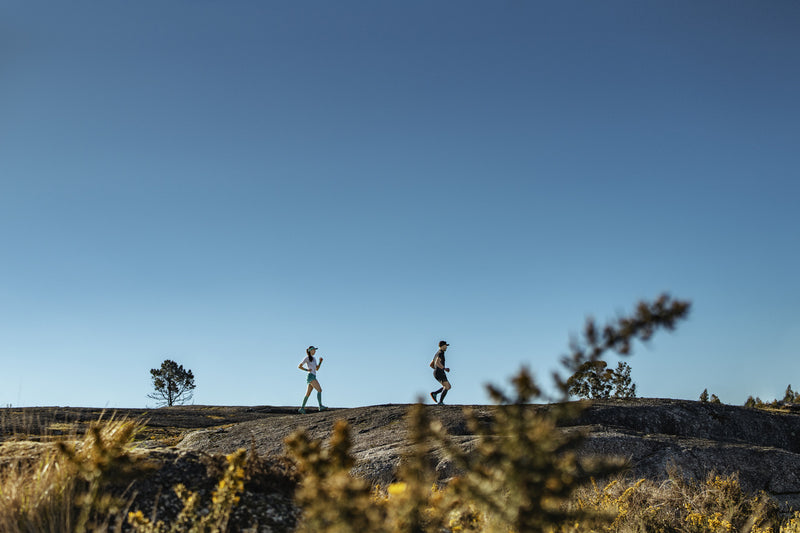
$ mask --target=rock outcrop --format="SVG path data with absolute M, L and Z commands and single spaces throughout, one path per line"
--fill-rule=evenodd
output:
M 141 510 L 147 515 L 170 521 L 182 506 L 171 488 L 180 483 L 208 499 L 224 470 L 224 455 L 241 448 L 257 451 L 257 460 L 232 521 L 241 529 L 257 522 L 257 531 L 293 531 L 300 513 L 292 500 L 298 476 L 284 458 L 284 438 L 303 428 L 313 438 L 328 439 L 335 421 L 342 418 L 349 423 L 357 464 L 354 473 L 384 487 L 395 479 L 395 472 L 409 446 L 405 419 L 409 405 L 383 405 L 298 414 L 295 407 L 246 407 L 187 406 L 148 410 L 119 410 L 113 414 L 118 418 L 141 418 L 146 422 L 134 449 L 154 466 L 120 489 L 132 502 L 130 510 Z M 664 399 L 586 401 L 581 416 L 564 424 L 563 431 L 583 431 L 586 435 L 581 453 L 617 456 L 628 460 L 630 478 L 665 479 L 673 468 L 686 478 L 703 479 L 710 472 L 721 474 L 737 473 L 745 491 L 766 491 L 786 508 L 800 509 L 800 414 L 790 411 L 768 411 L 726 405 Z M 100 410 L 68 408 L 28 408 L 3 411 L 0 426 L 0 470 L 14 464 L 30 464 L 53 447 L 50 440 L 82 434 L 89 422 L 98 419 Z M 428 406 L 429 413 L 440 421 L 457 444 L 470 451 L 478 439 L 470 432 L 461 406 Z M 446 457 L 435 454 L 431 458 L 442 481 L 458 474 Z M 484 421 L 492 417 L 494 406 L 472 406 L 472 410 Z M 531 410 L 548 410 L 548 405 L 531 405 Z
M 347 409 L 332 409 L 319 413 L 311 411 L 307 415 L 291 414 L 274 415 L 273 408 L 266 408 L 270 417 L 218 428 L 190 432 L 176 447 L 183 450 L 199 450 L 209 453 L 228 453 L 239 448 L 255 448 L 260 455 L 284 454 L 284 439 L 297 430 L 304 429 L 313 439 L 329 439 L 335 420 L 345 419 L 350 427 L 353 443 L 352 451 L 358 462 L 353 472 L 376 484 L 387 485 L 394 479 L 394 472 L 407 448 L 405 416 L 410 406 L 401 404 L 363 407 Z M 468 446 L 476 438 L 468 432 L 462 408 L 451 406 L 429 406 L 450 434 L 464 446 Z M 473 409 L 484 416 L 489 416 L 492 407 L 478 406 Z M 442 460 L 438 468 L 446 469 L 446 460 Z
M 786 506 L 800 507 L 800 415 L 789 412 L 769 411 L 717 404 L 665 399 L 637 399 L 633 400 L 600 400 L 586 403 L 586 408 L 578 419 L 569 423 L 570 428 L 586 431 L 583 453 L 619 456 L 627 459 L 631 477 L 658 480 L 666 478 L 673 467 L 687 477 L 702 479 L 710 472 L 725 474 L 738 472 L 743 488 L 749 491 L 765 490 Z M 314 438 L 327 438 L 336 419 L 346 419 L 351 426 L 354 454 L 359 462 L 353 472 L 383 486 L 394 480 L 394 472 L 407 446 L 404 418 L 408 405 L 383 405 L 329 411 L 304 415 L 284 414 L 240 423 L 227 427 L 190 432 L 178 445 L 179 449 L 226 453 L 241 447 L 254 447 L 261 455 L 280 454 L 283 450 L 283 439 L 294 431 L 304 429 Z M 475 438 L 468 430 L 462 410 L 459 406 L 430 406 L 431 411 L 460 445 L 468 449 L 475 444 Z M 456 474 L 446 458 L 437 457 L 437 470 L 442 479 Z M 490 418 L 493 406 L 474 406 L 473 410 L 482 418 Z M 547 406 L 531 406 L 531 409 L 547 409 Z
M 786 507 L 800 509 L 800 415 L 791 412 L 769 411 L 727 405 L 663 399 L 644 399 L 631 401 L 594 401 L 574 423 L 590 432 L 584 447 L 586 453 L 611 454 L 628 458 L 631 476 L 657 480 L 665 478 L 669 469 L 674 466 L 686 477 L 701 479 L 711 472 L 722 474 L 738 473 L 743 488 L 753 492 L 762 490 L 770 494 Z

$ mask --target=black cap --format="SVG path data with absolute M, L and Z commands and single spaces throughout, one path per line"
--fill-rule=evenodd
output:
M 310 351 L 311 350 L 317 350 L 320 349 L 314 346 L 309 346 L 308 350 Z
M 443 340 L 439 342 L 439 347 L 445 346 L 449 346 L 449 344 L 445 341 Z

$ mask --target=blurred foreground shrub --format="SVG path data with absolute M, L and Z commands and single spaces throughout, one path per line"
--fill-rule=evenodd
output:
M 681 473 L 673 470 L 666 481 L 658 483 L 642 479 L 632 483 L 619 479 L 613 480 L 601 489 L 594 482 L 576 491 L 572 505 L 588 510 L 613 516 L 613 521 L 598 531 L 619 532 L 652 531 L 657 532 L 724 532 L 773 533 L 780 531 L 792 531 L 790 521 L 786 521 L 783 528 L 779 528 L 780 520 L 777 503 L 765 494 L 749 495 L 742 490 L 737 475 L 723 476 L 709 474 L 703 482 L 684 478 Z
M 183 509 L 172 523 L 150 522 L 141 511 L 126 513 L 131 500 L 122 497 L 131 481 L 153 470 L 155 466 L 132 451 L 131 444 L 135 435 L 144 425 L 140 422 L 111 420 L 94 422 L 83 438 L 58 441 L 49 450 L 37 457 L 20 458 L 0 470 L 0 533 L 93 533 L 131 530 L 142 533 L 190 532 L 195 533 L 220 533 L 228 530 L 228 520 L 242 490 L 246 464 L 245 452 L 241 450 L 227 456 L 227 467 L 208 504 L 201 507 L 198 495 L 179 485 L 173 488 L 183 502 Z
M 125 502 L 101 489 L 110 484 L 119 483 L 149 468 L 147 463 L 134 460 L 129 451 L 129 444 L 142 425 L 136 422 L 112 420 L 93 424 L 82 439 L 72 443 L 60 440 L 53 449 L 34 459 L 22 459 L 0 471 L 0 530 L 4 533 L 21 533 L 106 531 L 114 525 L 118 528 L 121 521 L 120 514 Z
M 228 524 L 233 508 L 239 501 L 239 495 L 244 489 L 246 458 L 245 450 L 241 449 L 226 456 L 228 466 L 211 497 L 211 505 L 206 511 L 202 508 L 198 493 L 187 490 L 181 483 L 174 487 L 175 492 L 183 503 L 183 507 L 175 520 L 171 523 L 166 523 L 161 520 L 154 522 L 144 516 L 143 511 L 128 512 L 128 522 L 136 533 L 220 533 L 228 530 Z
M 546 410 L 534 410 L 528 405 L 534 400 L 549 399 L 537 385 L 529 371 L 523 368 L 513 380 L 514 393 L 511 397 L 491 385 L 488 392 L 497 407 L 491 420 L 484 424 L 468 409 L 466 415 L 470 429 L 478 438 L 477 448 L 468 454 L 453 443 L 439 422 L 430 420 L 424 407 L 418 404 L 409 413 L 409 438 L 413 446 L 398 474 L 399 482 L 389 487 L 383 505 L 376 505 L 369 486 L 363 481 L 348 475 L 353 463 L 347 424 L 338 421 L 328 448 L 299 431 L 286 441 L 304 476 L 297 495 L 304 512 L 300 531 L 347 533 L 368 531 L 419 532 L 453 530 L 537 532 L 555 531 L 565 524 L 604 524 L 614 519 L 609 514 L 583 506 L 570 505 L 570 498 L 576 489 L 589 483 L 592 478 L 607 476 L 621 469 L 621 463 L 603 458 L 590 460 L 579 457 L 577 450 L 585 436 L 579 433 L 558 431 L 559 421 L 580 414 L 580 404 L 567 403 L 570 385 L 561 375 L 554 376 L 559 401 Z M 648 340 L 658 328 L 673 329 L 675 322 L 688 314 L 689 304 L 663 295 L 652 303 L 640 303 L 634 314 L 599 329 L 592 319 L 587 320 L 582 340 L 571 343 L 571 354 L 562 361 L 569 377 L 586 365 L 599 361 L 608 350 L 627 356 L 635 339 Z M 464 474 L 440 490 L 431 490 L 434 476 L 427 458 L 432 447 L 440 448 Z

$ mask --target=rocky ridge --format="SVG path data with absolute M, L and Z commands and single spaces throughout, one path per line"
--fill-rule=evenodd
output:
M 676 468 L 687 477 L 702 479 L 710 472 L 725 474 L 738 472 L 743 488 L 749 491 L 766 491 L 787 506 L 800 507 L 800 415 L 792 412 L 768 411 L 727 405 L 664 399 L 636 399 L 632 400 L 597 400 L 586 403 L 586 408 L 578 419 L 567 424 L 564 429 L 582 430 L 588 433 L 582 453 L 620 456 L 628 460 L 630 477 L 660 480 L 667 478 L 669 468 Z M 394 472 L 406 448 L 404 418 L 408 405 L 382 405 L 328 411 L 303 415 L 292 414 L 244 422 L 228 427 L 191 432 L 178 444 L 177 449 L 202 451 L 208 453 L 227 453 L 240 447 L 253 447 L 262 455 L 280 454 L 283 450 L 283 439 L 294 431 L 303 428 L 314 438 L 328 438 L 335 419 L 345 419 L 350 424 L 353 441 L 353 452 L 358 462 L 353 472 L 377 484 L 386 485 L 394 479 Z M 476 443 L 468 428 L 460 406 L 428 406 L 457 443 L 468 449 Z M 446 458 L 438 456 L 435 460 L 441 480 L 456 474 Z M 490 418 L 493 406 L 471 406 L 480 418 Z M 534 404 L 530 409 L 548 409 Z
M 171 488 L 179 482 L 208 498 L 224 470 L 224 455 L 241 448 L 251 450 L 258 458 L 233 520 L 246 532 L 245 525 L 257 523 L 256 531 L 292 531 L 300 514 L 291 498 L 297 482 L 296 474 L 284 457 L 284 438 L 303 428 L 313 438 L 328 439 L 336 420 L 345 419 L 350 426 L 356 465 L 352 472 L 382 486 L 392 482 L 407 446 L 405 418 L 409 405 L 382 405 L 297 414 L 296 408 L 263 406 L 253 407 L 185 406 L 144 411 L 118 410 L 114 416 L 146 419 L 143 435 L 136 443 L 136 451 L 155 466 L 123 489 L 132 500 L 131 510 L 140 509 L 147 515 L 169 520 L 181 507 Z M 703 479 L 709 471 L 724 474 L 737 472 L 743 488 L 752 492 L 764 490 L 788 508 L 800 509 L 800 414 L 789 411 L 768 411 L 727 405 L 665 399 L 587 401 L 580 417 L 564 424 L 563 431 L 583 431 L 587 436 L 581 453 L 619 456 L 628 460 L 630 477 L 663 480 L 674 467 L 687 477 Z M 47 438 L 29 438 L 14 433 L 19 426 L 10 410 L 0 414 L 0 468 L 38 455 L 48 448 Z M 44 420 L 36 429 L 51 428 L 48 438 L 59 437 L 66 419 L 83 423 L 97 419 L 93 409 L 55 408 L 53 412 L 26 413 L 29 434 L 37 421 Z M 454 441 L 468 451 L 477 440 L 468 429 L 462 406 L 427 406 L 431 415 L 439 419 Z M 431 457 L 441 481 L 458 473 L 444 456 Z M 491 418 L 494 406 L 470 406 L 480 419 Z M 530 405 L 531 410 L 547 410 L 548 405 Z

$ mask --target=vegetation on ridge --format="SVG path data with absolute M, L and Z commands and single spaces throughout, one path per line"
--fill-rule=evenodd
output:
M 481 531 L 570 533 L 612 531 L 800 533 L 800 514 L 781 518 L 775 502 L 763 494 L 750 495 L 743 492 L 736 476 L 710 476 L 703 481 L 686 480 L 676 471 L 663 483 L 614 477 L 623 465 L 608 458 L 587 459 L 576 452 L 585 435 L 558 430 L 560 423 L 581 413 L 581 403 L 567 402 L 570 380 L 554 375 L 558 395 L 551 397 L 541 391 L 530 372 L 524 367 L 512 381 L 512 393 L 490 385 L 489 394 L 496 406 L 489 421 L 467 412 L 470 431 L 479 438 L 470 454 L 454 444 L 440 422 L 429 416 L 431 411 L 418 403 L 407 414 L 410 450 L 398 470 L 396 483 L 380 489 L 350 474 L 354 463 L 348 424 L 337 421 L 328 444 L 311 438 L 301 430 L 286 441 L 300 477 L 295 500 L 304 512 L 298 530 L 326 533 Z M 37 463 L 0 469 L 0 530 L 12 533 L 27 531 L 135 531 L 141 533 L 162 533 L 184 531 L 216 533 L 231 530 L 230 518 L 250 478 L 245 451 L 229 454 L 226 467 L 209 501 L 179 485 L 174 488 L 184 507 L 172 522 L 142 510 L 127 510 L 127 502 L 108 488 L 149 467 L 130 447 L 138 423 L 112 421 L 95 425 L 73 444 L 62 442 Z M 562 360 L 569 376 L 600 360 L 609 350 L 627 356 L 635 339 L 648 340 L 658 328 L 671 328 L 688 314 L 689 304 L 663 296 L 651 304 L 641 303 L 633 315 L 600 329 L 589 319 L 581 341 L 573 341 L 571 353 Z M 433 453 L 444 453 L 463 475 L 438 485 L 431 461 Z M 529 409 L 526 405 L 537 399 L 557 402 L 546 410 Z M 598 485 L 600 478 L 612 480 Z

